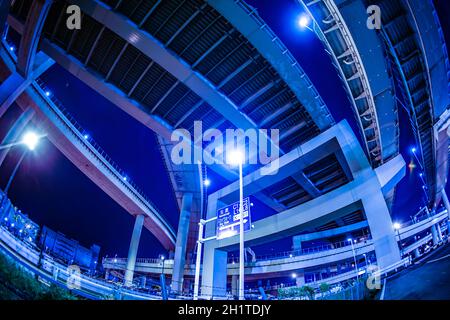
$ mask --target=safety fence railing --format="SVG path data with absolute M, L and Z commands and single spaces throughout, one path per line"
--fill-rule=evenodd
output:
M 331 122 L 331 124 L 334 124 L 334 120 L 331 115 L 325 103 L 315 87 L 305 72 L 301 67 L 298 62 L 292 54 L 277 35 L 270 28 L 264 20 L 260 17 L 255 8 L 254 8 L 242 0 L 235 0 L 236 3 L 259 25 L 260 29 L 265 31 L 268 34 L 272 41 L 274 43 L 278 46 L 283 55 L 287 57 L 292 67 L 295 68 L 305 83 L 308 89 L 311 93 L 314 98 L 318 103 L 319 107 L 326 113 L 328 118 Z
M 256 261 L 267 261 L 288 258 L 292 258 L 300 256 L 323 252 L 352 246 L 352 243 L 349 241 L 341 241 L 337 242 L 326 244 L 309 248 L 287 251 L 264 255 L 256 255 Z M 371 240 L 371 237 L 361 237 L 363 238 L 354 239 L 353 245 L 357 245 Z M 235 257 L 228 258 L 228 263 L 236 263 L 237 261 Z
M 409 226 L 419 223 L 430 218 L 434 217 L 443 213 L 443 211 L 446 211 L 446 209 L 436 210 L 429 211 L 427 208 L 422 208 L 418 213 L 411 217 L 411 220 L 408 221 L 400 224 L 402 229 Z

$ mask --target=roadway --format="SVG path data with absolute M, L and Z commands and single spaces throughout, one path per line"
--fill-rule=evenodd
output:
M 423 259 L 418 261 L 410 267 L 402 272 L 386 280 L 386 287 L 384 295 L 384 300 L 450 300 L 450 243 L 440 247 Z

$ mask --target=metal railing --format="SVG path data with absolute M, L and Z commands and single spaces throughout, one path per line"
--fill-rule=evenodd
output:
M 447 209 L 428 211 L 423 209 L 425 209 L 426 208 L 422 209 L 410 220 L 401 224 L 401 229 L 412 225 L 417 224 L 423 221 L 441 214 Z

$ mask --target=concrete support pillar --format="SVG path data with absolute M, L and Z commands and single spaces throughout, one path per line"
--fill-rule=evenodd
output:
M 136 218 L 132 235 L 129 250 L 126 269 L 125 273 L 124 284 L 127 287 L 131 286 L 132 284 L 134 273 L 136 259 L 141 233 L 144 221 L 144 215 L 137 215 Z
M 442 238 L 441 232 L 440 230 L 440 226 L 437 224 L 436 224 L 431 227 L 431 228 L 433 243 L 433 245 L 435 245 L 439 244 Z
M 421 255 L 420 256 L 420 252 L 419 248 L 416 248 L 414 251 L 414 255 L 416 259 L 420 257 Z
M 232 275 L 231 284 L 231 292 L 234 297 L 237 297 L 238 295 L 239 277 L 238 275 Z
M 187 242 L 189 230 L 191 210 L 193 196 L 192 193 L 187 193 L 183 195 L 179 222 L 177 234 L 175 251 L 174 260 L 174 265 L 172 277 L 172 291 L 176 293 L 182 293 L 184 272 L 185 265 L 186 251 Z
M 183 292 L 187 293 L 188 294 L 193 291 L 192 284 L 192 280 L 190 279 L 184 279 L 183 284 Z
M 30 107 L 24 111 L 9 130 L 0 144 L 4 145 L 18 141 L 23 133 L 25 128 L 33 117 L 36 112 Z M 0 166 L 1 166 L 8 153 L 10 149 L 0 150 Z
M 378 190 L 373 190 L 369 197 L 362 199 L 365 213 L 368 220 L 372 237 L 374 244 L 378 267 L 381 269 L 385 268 L 401 260 L 400 252 L 390 214 L 382 193 Z
M 227 276 L 227 252 L 222 250 L 216 249 L 211 242 L 206 242 L 205 245 L 203 261 L 203 266 L 201 290 L 202 295 L 212 298 L 215 297 L 222 298 L 226 296 Z

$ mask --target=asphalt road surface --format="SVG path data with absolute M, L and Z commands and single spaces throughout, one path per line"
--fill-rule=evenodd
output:
M 387 279 L 384 300 L 450 300 L 450 244 L 447 243 L 434 251 L 425 258 L 399 274 Z

